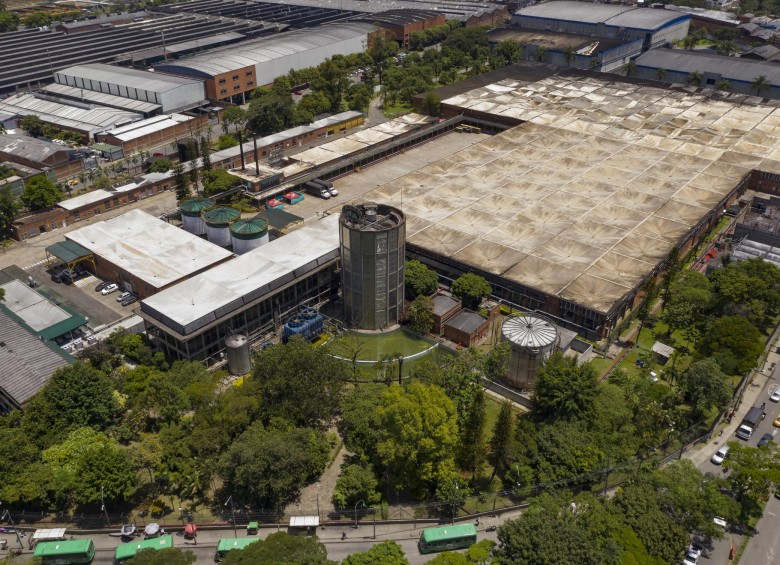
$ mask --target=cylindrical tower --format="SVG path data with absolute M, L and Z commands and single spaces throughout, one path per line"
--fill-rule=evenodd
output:
M 203 212 L 202 216 L 206 226 L 207 240 L 219 246 L 226 247 L 231 244 L 229 225 L 240 218 L 240 211 L 231 207 L 216 207 Z
M 502 326 L 502 337 L 510 343 L 511 353 L 506 379 L 506 383 L 513 388 L 527 390 L 533 390 L 536 375 L 541 365 L 558 347 L 560 339 L 557 327 L 551 320 L 538 314 L 525 317 L 517 316 L 505 320 Z
M 202 235 L 206 233 L 206 226 L 202 216 L 203 212 L 215 206 L 215 201 L 211 199 L 207 198 L 196 197 L 185 200 L 181 202 L 180 206 L 183 224 L 183 228 L 190 233 L 197 235 Z
M 250 358 L 250 350 L 249 341 L 246 335 L 240 334 L 233 334 L 226 337 L 225 342 L 227 354 L 227 362 L 228 370 L 231 375 L 245 375 L 249 373 L 251 369 Z
M 357 206 L 348 205 L 343 207 L 339 218 L 342 284 L 345 320 L 348 325 L 364 329 L 381 330 L 397 324 L 402 311 L 404 290 L 405 233 L 405 216 L 399 209 L 381 204 L 367 203 Z
M 241 255 L 268 242 L 269 238 L 268 233 L 268 224 L 263 218 L 253 218 L 252 219 L 238 220 L 230 225 L 230 234 L 232 243 L 233 251 L 236 255 Z

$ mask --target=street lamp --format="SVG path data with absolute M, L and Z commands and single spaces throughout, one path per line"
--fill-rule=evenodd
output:
M 237 533 L 235 517 L 234 506 L 232 495 L 230 495 L 226 502 L 225 501 L 224 506 L 227 506 L 229 503 L 231 508 L 232 521 L 234 532 L 234 537 L 238 538 L 237 537 Z
M 317 504 L 317 514 L 318 520 L 319 522 L 320 516 L 319 496 L 320 490 L 320 482 L 316 482 L 317 494 L 317 500 L 316 498 Z
M 457 481 L 458 480 L 454 481 L 455 486 L 455 490 L 454 495 L 452 501 L 452 524 L 454 524 L 454 521 L 456 513 L 456 505 L 458 489 L 459 489 Z
M 365 508 L 365 503 L 362 499 L 355 504 L 354 513 L 355 519 L 355 523 L 354 528 L 357 529 L 358 525 L 357 508 L 359 504 L 362 504 L 362 507 Z
M 24 546 L 21 540 L 21 536 L 19 532 L 16 528 L 14 523 L 9 509 L 6 509 L 0 517 L 0 521 L 7 518 L 16 536 L 19 547 L 23 549 Z

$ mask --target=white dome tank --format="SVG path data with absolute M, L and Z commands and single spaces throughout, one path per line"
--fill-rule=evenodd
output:
M 506 383 L 511 387 L 522 390 L 533 390 L 536 375 L 543 362 L 555 351 L 559 344 L 560 338 L 557 326 L 548 318 L 536 314 L 532 316 L 517 316 L 505 320 L 502 326 L 502 337 L 510 343 L 511 353 L 506 379 Z

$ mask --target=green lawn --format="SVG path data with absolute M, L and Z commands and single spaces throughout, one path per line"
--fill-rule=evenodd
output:
M 385 101 L 382 107 L 382 111 L 384 116 L 390 118 L 395 118 L 401 115 L 409 113 L 413 111 L 414 109 L 412 105 L 401 101 L 398 101 L 392 104 L 386 101 Z

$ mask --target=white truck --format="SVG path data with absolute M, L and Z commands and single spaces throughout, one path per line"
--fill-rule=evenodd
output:
M 750 409 L 745 417 L 742 421 L 736 433 L 737 437 L 746 441 L 749 439 L 763 417 L 763 410 L 759 407 L 753 406 Z

